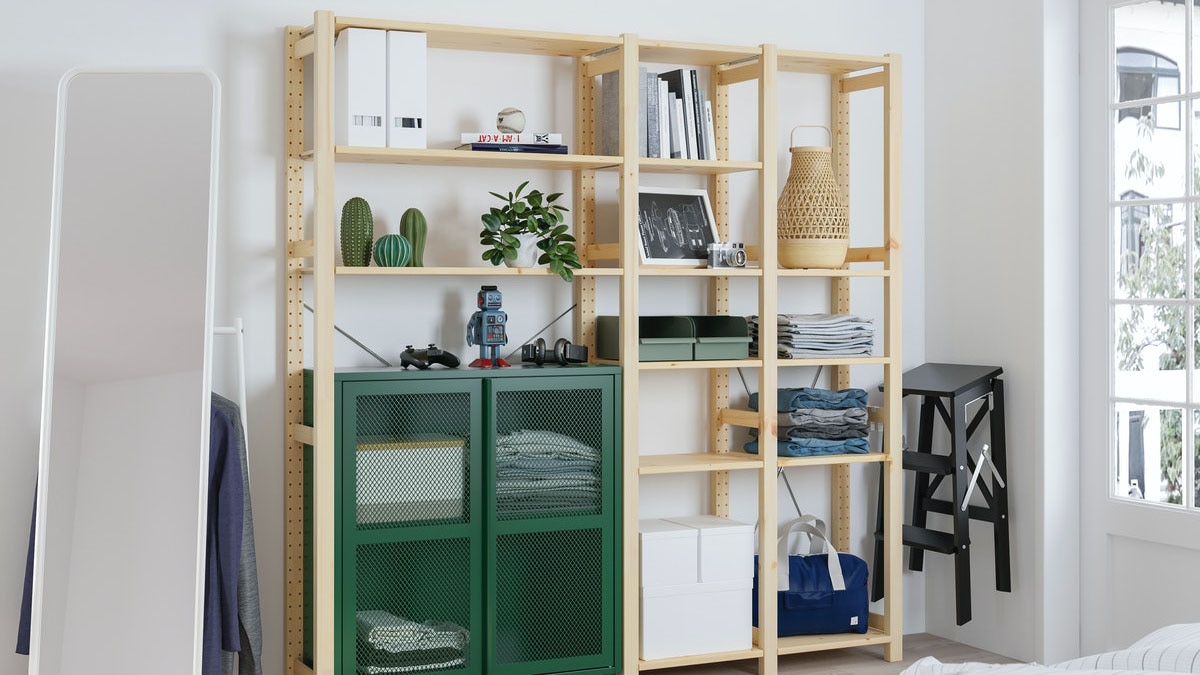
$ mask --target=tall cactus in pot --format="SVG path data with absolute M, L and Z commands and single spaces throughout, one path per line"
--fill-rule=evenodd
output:
M 370 265 L 374 224 L 370 207 L 366 200 L 360 197 L 353 197 L 345 203 L 342 210 L 340 225 L 340 240 L 343 265 L 357 267 Z
M 407 264 L 411 267 L 423 267 L 423 255 L 427 232 L 427 220 L 421 211 L 415 208 L 409 208 L 402 215 L 400 223 L 400 234 L 411 243 L 412 255 Z

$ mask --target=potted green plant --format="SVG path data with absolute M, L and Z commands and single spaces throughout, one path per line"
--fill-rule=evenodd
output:
M 563 193 L 545 194 L 536 189 L 522 193 L 530 181 L 525 181 L 506 196 L 495 192 L 489 192 L 504 203 L 501 207 L 494 207 L 480 217 L 485 228 L 480 232 L 480 241 L 486 248 L 481 257 L 494 265 L 507 264 L 511 266 L 532 266 L 536 254 L 536 263 L 548 265 L 551 271 L 568 281 L 573 280 L 573 270 L 581 267 L 575 244 L 575 239 L 569 232 L 569 226 L 565 224 L 563 214 L 568 208 L 554 203 Z M 530 247 L 522 257 L 522 245 Z

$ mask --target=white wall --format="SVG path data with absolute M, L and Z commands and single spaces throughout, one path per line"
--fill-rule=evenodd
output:
M 4 204 L 8 258 L 0 270 L 0 281 L 9 291 L 0 297 L 6 329 L 0 336 L 4 383 L 0 390 L 0 437 L 7 439 L 9 464 L 0 473 L 0 485 L 11 506 L 0 515 L 0 536 L 11 544 L 0 553 L 0 608 L 0 645 L 15 629 L 36 460 L 55 89 L 62 72 L 79 65 L 200 65 L 213 69 L 223 84 L 222 201 L 218 245 L 217 324 L 240 315 L 246 319 L 251 461 L 268 673 L 282 673 L 283 615 L 283 321 L 282 251 L 285 187 L 282 175 L 284 106 L 283 26 L 311 23 L 313 9 L 328 8 L 343 14 L 616 35 L 627 31 L 646 37 L 732 44 L 777 43 L 780 47 L 904 56 L 903 168 L 905 366 L 922 363 L 925 349 L 924 228 L 925 79 L 923 2 L 870 0 L 853 3 L 764 1 L 744 3 L 731 13 L 729 3 L 707 0 L 688 3 L 688 16 L 722 18 L 681 22 L 677 4 L 619 0 L 570 8 L 547 0 L 511 1 L 504 10 L 480 1 L 405 6 L 382 1 L 300 6 L 286 0 L 220 1 L 185 4 L 124 0 L 101 7 L 83 2 L 28 5 L 25 24 L 54 29 L 17 31 L 0 44 L 0 126 L 6 161 L 0 165 L 0 203 Z M 360 193 L 376 206 L 377 228 L 394 228 L 404 207 L 419 206 L 429 217 L 432 261 L 464 262 L 476 256 L 475 223 L 490 199 L 485 192 L 531 177 L 569 189 L 562 176 L 485 172 L 415 171 L 401 167 L 348 166 L 338 169 L 338 200 Z M 394 361 L 405 344 L 437 341 L 469 358 L 462 336 L 476 288 L 470 281 L 423 285 L 418 295 L 397 280 L 348 279 L 339 283 L 338 322 Z M 453 118 L 438 121 L 446 130 L 484 129 L 495 109 L 515 104 L 555 126 L 570 119 L 570 85 L 564 77 L 551 93 L 524 86 L 565 72 L 560 65 L 532 65 L 510 59 L 445 56 L 445 77 L 431 79 L 431 101 L 453 106 Z M 566 286 L 542 280 L 513 279 L 503 285 L 513 336 L 529 335 L 570 303 Z M 877 226 L 879 172 L 869 158 L 880 153 L 874 132 L 863 132 L 856 150 L 853 216 L 865 232 Z M 796 78 L 779 125 L 828 120 L 827 91 L 816 78 Z M 855 502 L 853 537 L 862 549 L 873 526 L 873 477 L 856 473 L 863 497 Z M 643 291 L 643 306 L 671 307 L 677 288 L 666 282 Z M 906 597 L 906 630 L 923 630 L 923 599 L 918 587 Z M 822 474 L 799 479 L 818 507 L 825 502 Z M 344 365 L 371 365 L 369 360 L 341 341 L 337 360 Z M 0 652 L 0 674 L 24 672 L 25 659 Z M 216 390 L 228 382 L 228 361 L 216 343 Z M 752 121 L 734 127 L 733 143 L 752 143 L 757 132 Z M 744 193 L 735 200 L 733 217 L 753 221 Z M 786 143 L 780 135 L 780 180 L 786 176 Z M 866 387 L 879 377 L 865 370 L 854 376 Z M 675 394 L 688 385 L 682 380 L 665 385 Z M 855 285 L 859 298 L 879 289 Z M 735 183 L 735 190 L 753 190 L 754 184 Z M 734 503 L 742 510 L 752 494 Z
M 1078 407 L 1074 401 L 1078 376 L 1077 132 L 1078 59 L 1077 4 L 1067 0 L 1024 0 L 1002 5 L 933 0 L 926 3 L 927 98 L 937 102 L 928 112 L 927 161 L 926 360 L 1003 366 L 1005 372 L 1012 574 L 1012 593 L 995 592 L 991 524 L 972 523 L 972 571 L 973 621 L 961 627 L 955 626 L 952 558 L 927 554 L 927 623 L 931 632 L 1014 657 L 1052 662 L 1073 655 L 1078 648 Z M 948 520 L 930 520 L 948 528 Z

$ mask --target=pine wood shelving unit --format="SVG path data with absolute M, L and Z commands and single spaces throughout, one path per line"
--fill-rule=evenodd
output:
M 333 530 L 334 364 L 333 290 L 336 276 L 552 276 L 548 271 L 481 267 L 446 267 L 389 269 L 336 267 L 337 214 L 333 188 L 335 163 L 375 163 L 499 170 L 552 169 L 572 172 L 574 231 L 584 265 L 575 282 L 575 341 L 595 349 L 596 276 L 617 278 L 621 345 L 623 427 L 623 673 L 756 658 L 762 675 L 775 675 L 779 655 L 882 644 L 886 661 L 902 658 L 900 539 L 901 291 L 899 57 L 840 54 L 639 39 L 635 34 L 613 37 L 469 27 L 344 17 L 318 10 L 311 26 L 287 28 L 287 260 L 286 649 L 289 673 L 333 674 Z M 575 63 L 575 133 L 572 146 L 584 155 L 524 155 L 334 146 L 333 139 L 333 46 L 336 33 L 347 26 L 425 32 L 429 48 L 571 58 Z M 645 661 L 639 659 L 638 512 L 641 475 L 700 472 L 709 475 L 711 513 L 729 515 L 729 471 L 757 472 L 760 534 L 760 626 L 749 650 Z M 758 359 L 645 363 L 636 362 L 638 300 L 641 277 L 692 277 L 707 285 L 709 314 L 730 314 L 730 278 L 751 278 L 757 283 L 759 316 L 775 316 L 787 284 L 804 284 L 798 277 L 829 280 L 829 306 L 802 310 L 848 313 L 850 278 L 879 278 L 883 284 L 882 357 L 780 360 L 771 349 Z M 834 270 L 789 270 L 776 267 L 776 202 L 779 186 L 778 96 L 780 72 L 828 75 L 834 164 L 840 184 L 849 191 L 850 93 L 873 88 L 883 92 L 883 237 L 877 246 L 851 249 L 845 268 Z M 868 633 L 778 638 L 775 593 L 776 474 L 779 467 L 830 466 L 833 541 L 840 550 L 849 549 L 849 466 L 879 462 L 885 477 L 885 557 L 884 570 L 884 613 L 870 615 Z M 721 237 L 729 237 L 729 175 L 743 172 L 758 173 L 759 242 L 747 249 L 754 266 L 736 270 L 681 269 L 641 265 L 637 239 L 637 193 L 640 174 L 688 174 L 705 177 Z M 635 77 L 620 77 L 620 156 L 586 154 L 596 147 L 596 77 L 606 72 L 637 73 L 639 62 L 707 68 L 718 160 L 639 159 L 637 144 L 637 83 Z M 831 388 L 849 387 L 851 365 L 883 366 L 884 405 L 872 418 L 885 424 L 883 448 L 867 455 L 777 458 L 773 441 L 779 368 L 819 365 L 829 369 Z M 709 448 L 693 454 L 639 455 L 639 384 L 643 371 L 709 371 Z M 314 664 L 303 664 L 303 444 L 314 445 L 314 534 Z M 730 86 L 751 81 L 758 83 L 758 161 L 729 161 Z M 596 242 L 596 174 L 615 171 L 619 181 L 619 242 Z M 304 285 L 311 284 L 315 311 L 312 330 L 315 404 L 313 426 L 303 425 Z M 729 381 L 733 367 L 756 371 L 761 410 L 755 412 L 730 408 Z M 757 427 L 764 441 L 761 455 L 747 455 L 731 447 L 731 427 Z M 312 82 L 312 147 L 304 147 L 305 80 Z M 767 321 L 761 336 L 763 344 L 775 344 L 777 328 Z M 305 227 L 305 187 L 312 190 L 311 226 Z M 306 164 L 311 165 L 312 186 L 305 186 Z

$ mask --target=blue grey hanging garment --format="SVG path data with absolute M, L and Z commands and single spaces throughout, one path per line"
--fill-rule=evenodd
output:
M 235 453 L 234 442 L 236 427 L 228 415 L 213 405 L 211 411 L 209 478 L 207 513 L 202 668 L 202 675 L 220 675 L 222 666 L 222 651 L 241 651 L 237 614 L 237 579 L 241 553 L 243 513 L 243 489 L 242 472 Z
M 230 417 L 234 425 L 233 439 L 239 460 L 243 480 L 242 541 L 237 583 L 237 605 L 241 649 L 239 653 L 237 672 L 241 675 L 262 675 L 262 630 L 258 580 L 251 500 L 247 446 L 241 412 L 237 403 L 213 393 L 213 405 Z M 234 671 L 233 654 L 226 651 L 222 656 L 222 675 L 232 675 Z
M 16 654 L 29 655 L 30 649 L 32 586 L 35 535 L 36 531 L 36 511 L 37 507 L 36 492 L 37 488 L 35 483 L 33 514 L 31 521 L 24 584 L 20 612 L 16 650 Z

